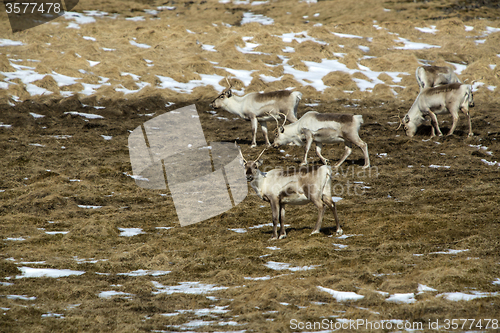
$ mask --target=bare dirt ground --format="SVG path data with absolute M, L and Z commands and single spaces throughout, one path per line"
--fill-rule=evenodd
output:
M 339 331 L 357 331 L 346 320 L 363 320 L 380 325 L 368 331 L 436 331 L 434 324 L 447 331 L 497 331 L 500 318 L 499 164 L 494 162 L 500 157 L 498 101 L 500 32 L 486 28 L 499 28 L 500 9 L 494 1 L 399 1 L 317 2 L 280 1 L 256 5 L 197 1 L 81 1 L 74 12 L 103 11 L 117 18 L 99 18 L 76 29 L 66 28 L 70 21 L 64 18 L 12 35 L 6 16 L 0 22 L 2 38 L 21 41 L 25 45 L 0 47 L 0 77 L 5 83 L 17 65 L 33 66 L 38 74 L 56 73 L 81 79 L 70 85 L 59 85 L 51 75 L 28 83 L 21 78 L 12 79 L 0 90 L 0 332 L 288 332 L 326 331 L 346 323 Z M 259 129 L 258 148 L 252 150 L 250 124 L 224 111 L 212 114 L 208 105 L 218 93 L 211 84 L 201 84 L 188 93 L 162 87 L 159 76 L 168 76 L 181 83 L 202 79 L 202 74 L 224 77 L 231 74 L 238 90 L 248 92 L 292 87 L 303 92 L 299 116 L 310 110 L 364 115 L 360 136 L 368 143 L 372 168 L 362 171 L 363 153 L 357 147 L 335 176 L 333 195 L 344 198 L 336 205 L 346 237 L 336 238 L 333 216 L 327 211 L 320 235 L 309 236 L 318 215 L 313 205 L 287 208 L 288 238 L 270 243 L 271 208 L 251 191 L 243 202 L 221 215 L 187 227 L 180 226 L 169 190 L 142 190 L 133 180 L 127 140 L 130 132 L 151 118 L 195 103 L 207 142 L 236 141 L 249 158 L 259 155 L 264 141 Z M 422 60 L 465 65 L 459 78 L 483 82 L 475 87 L 472 117 L 473 138 L 467 138 L 467 124 L 462 114 L 455 135 L 429 139 L 430 125 L 423 125 L 412 140 L 397 131 L 394 115 L 406 113 L 419 91 L 413 73 Z M 398 83 L 383 73 L 378 78 L 385 82 L 363 91 L 355 79 L 368 79 L 363 74 L 334 71 L 321 78 L 327 88 L 320 91 L 288 72 L 279 56 L 289 56 L 288 65 L 306 72 L 310 63 L 335 58 L 354 70 L 359 64 L 380 72 L 406 72 Z M 265 167 L 298 167 L 304 149 L 287 146 L 264 153 Z M 413 50 L 396 49 L 398 37 L 442 47 Z M 240 24 L 247 11 L 274 19 L 273 25 Z M 289 43 L 275 36 L 293 32 L 308 35 L 326 44 L 310 41 Z M 27 276 L 31 267 L 75 274 L 68 276 Z M 236 47 L 246 48 L 244 36 L 253 36 L 260 54 L 240 53 Z M 333 162 L 340 158 L 344 145 L 328 145 L 323 154 Z M 126 20 L 160 6 L 173 6 L 141 21 Z M 223 68 L 254 72 L 248 82 Z M 452 124 L 450 115 L 437 116 L 444 134 Z M 141 233 L 131 237 L 122 236 L 120 228 L 140 228 Z M 86 94 L 87 84 L 97 84 L 106 76 L 109 82 Z M 466 326 L 450 327 L 452 319 L 470 318 Z M 327 291 L 352 292 L 345 300 L 337 299 Z M 101 119 L 87 119 L 68 111 L 101 115 Z M 438 33 L 422 33 L 414 28 L 436 26 Z M 32 94 L 31 84 L 51 92 L 41 95 Z M 130 44 L 131 38 L 152 48 L 142 49 Z M 267 83 L 257 75 L 273 76 L 280 79 Z M 282 49 L 292 44 L 296 52 L 284 54 Z M 200 45 L 214 45 L 216 52 L 204 50 Z M 310 151 L 311 164 L 320 160 Z M 347 38 L 332 33 L 362 36 Z M 323 326 L 306 326 L 322 321 Z

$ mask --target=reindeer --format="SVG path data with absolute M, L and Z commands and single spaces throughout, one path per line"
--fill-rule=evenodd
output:
M 430 88 L 435 87 L 441 85 L 455 83 L 461 83 L 461 82 L 455 73 L 452 68 L 445 66 L 421 66 L 416 69 L 416 79 L 421 91 L 426 88 Z
M 285 220 L 285 204 L 302 205 L 312 202 L 318 209 L 318 219 L 311 235 L 319 233 L 326 207 L 327 206 L 332 210 L 336 223 L 336 235 L 340 236 L 343 232 L 338 219 L 336 205 L 332 199 L 331 192 L 332 170 L 330 166 L 323 165 L 318 167 L 310 168 L 302 168 L 297 171 L 290 172 L 286 172 L 282 169 L 278 168 L 265 172 L 260 171 L 259 168 L 263 162 L 260 158 L 267 148 L 263 150 L 256 160 L 252 161 L 246 161 L 238 145 L 240 157 L 240 163 L 244 166 L 247 180 L 260 198 L 270 203 L 272 211 L 273 225 L 273 235 L 271 240 L 282 239 L 286 237 L 286 231 L 284 226 Z M 280 232 L 278 238 L 277 228 L 279 222 L 280 226 Z
M 305 145 L 305 152 L 304 159 L 300 166 L 307 165 L 307 158 L 312 142 L 316 142 L 316 152 L 323 164 L 327 164 L 328 160 L 321 155 L 322 143 L 345 142 L 345 152 L 341 159 L 335 166 L 336 169 L 345 161 L 352 151 L 352 143 L 356 144 L 363 151 L 365 162 L 363 168 L 370 168 L 370 163 L 367 144 L 359 138 L 359 130 L 363 120 L 361 115 L 340 114 L 328 113 L 319 113 L 315 111 L 310 111 L 305 114 L 296 122 L 286 125 L 283 121 L 283 125 L 279 126 L 276 135 L 273 146 L 276 147 L 287 144 L 291 142 L 299 146 Z
M 285 114 L 291 123 L 297 121 L 297 106 L 302 97 L 302 93 L 297 91 L 290 91 L 286 90 L 263 93 L 258 93 L 254 92 L 241 96 L 234 95 L 231 90 L 232 87 L 226 77 L 228 88 L 221 93 L 209 106 L 213 108 L 221 108 L 231 113 L 239 116 L 246 120 L 251 121 L 252 131 L 252 148 L 256 147 L 257 123 L 260 123 L 267 146 L 271 146 L 268 136 L 267 121 L 273 120 L 272 115 L 278 118 L 280 113 Z
M 472 90 L 472 85 L 468 85 L 460 83 L 455 83 L 426 89 L 420 92 L 412 106 L 408 112 L 401 121 L 396 131 L 403 125 L 407 136 L 412 137 L 416 134 L 417 129 L 427 116 L 431 118 L 432 129 L 431 138 L 435 136 L 435 129 L 440 137 L 443 135 L 439 127 L 436 115 L 442 113 L 449 112 L 453 119 L 452 126 L 447 135 L 452 135 L 457 125 L 458 119 L 458 110 L 462 111 L 468 118 L 469 131 L 468 136 L 470 137 L 474 135 L 472 131 L 469 107 L 474 107 L 473 95 Z

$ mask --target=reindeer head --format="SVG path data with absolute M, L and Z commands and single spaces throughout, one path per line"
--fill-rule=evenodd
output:
M 402 122 L 404 126 L 404 130 L 405 130 L 407 136 L 412 137 L 414 136 L 417 130 L 417 128 L 423 120 L 423 118 L 419 117 L 412 119 L 407 115 L 405 115 Z
M 399 115 L 397 116 L 399 119 L 400 124 L 396 130 L 396 131 L 403 126 L 407 136 L 412 137 L 415 135 L 418 126 L 419 126 L 423 119 L 422 120 L 415 118 L 416 119 L 411 119 L 409 115 L 407 113 L 403 118 L 402 120 Z
M 228 88 L 223 91 L 209 106 L 212 108 L 220 108 L 224 106 L 226 100 L 232 97 L 232 93 L 231 89 L 232 87 L 229 81 L 226 76 L 226 80 L 228 84 Z
M 264 149 L 256 159 L 256 160 L 252 161 L 248 161 L 244 158 L 240 148 L 241 147 L 237 146 L 240 156 L 240 163 L 245 169 L 246 178 L 248 182 L 250 182 L 254 180 L 260 172 L 258 169 L 263 163 L 264 162 L 260 158 L 264 152 L 267 148 Z
M 286 118 L 287 118 L 285 114 L 281 113 L 278 114 L 284 117 L 283 123 L 280 125 L 277 117 L 270 113 L 271 116 L 276 120 L 277 126 L 275 130 L 275 138 L 273 143 L 273 147 L 277 148 L 281 145 L 288 143 L 289 142 L 282 143 L 285 139 L 285 128 Z

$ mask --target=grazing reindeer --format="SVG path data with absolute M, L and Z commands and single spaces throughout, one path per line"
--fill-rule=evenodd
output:
M 298 171 L 292 172 L 286 172 L 282 169 L 277 168 L 267 172 L 261 172 L 258 168 L 262 165 L 263 161 L 259 159 L 265 151 L 265 148 L 255 161 L 246 161 L 243 156 L 239 146 L 240 161 L 245 168 L 245 171 L 247 180 L 260 198 L 270 203 L 272 211 L 273 221 L 273 235 L 271 240 L 282 239 L 286 237 L 286 231 L 284 225 L 286 204 L 299 205 L 303 205 L 311 202 L 315 204 L 318 209 L 318 220 L 311 235 L 319 233 L 323 218 L 326 206 L 330 207 L 334 215 L 336 223 L 336 233 L 339 237 L 343 232 L 337 214 L 336 205 L 331 196 L 331 189 L 332 171 L 330 166 L 323 166 L 311 168 L 303 168 Z M 279 222 L 280 226 L 280 232 L 278 238 L 277 228 Z
M 472 90 L 472 85 L 468 85 L 460 83 L 451 84 L 425 89 L 420 92 L 412 106 L 408 112 L 400 122 L 399 126 L 396 130 L 403 126 L 408 137 L 413 137 L 426 116 L 430 116 L 432 127 L 431 137 L 435 137 L 435 129 L 440 137 L 443 135 L 439 127 L 436 115 L 441 113 L 448 112 L 452 115 L 453 121 L 452 126 L 447 135 L 452 135 L 458 123 L 458 110 L 462 111 L 468 118 L 469 131 L 468 136 L 473 136 L 469 111 L 469 107 L 474 107 L 473 95 Z
M 243 96 L 237 96 L 232 93 L 229 81 L 227 81 L 229 87 L 218 96 L 209 106 L 213 108 L 221 108 L 231 113 L 239 116 L 246 120 L 251 121 L 252 131 L 252 148 L 256 147 L 257 123 L 260 123 L 267 146 L 271 145 L 268 138 L 267 121 L 273 120 L 272 115 L 278 118 L 280 113 L 285 114 L 291 122 L 297 121 L 297 107 L 302 96 L 302 92 L 294 91 L 294 92 L 286 90 L 264 93 L 250 93 Z
M 353 143 L 362 149 L 365 161 L 363 168 L 370 168 L 370 163 L 367 144 L 359 138 L 359 130 L 363 120 L 361 115 L 340 114 L 326 113 L 320 113 L 313 111 L 309 111 L 301 117 L 298 121 L 291 124 L 279 126 L 276 135 L 273 146 L 276 147 L 287 144 L 291 142 L 297 145 L 301 146 L 305 144 L 305 152 L 304 159 L 301 165 L 307 165 L 307 158 L 312 142 L 316 142 L 316 152 L 323 164 L 327 164 L 328 160 L 321 155 L 322 143 L 345 142 L 345 152 L 341 159 L 335 166 L 336 169 L 344 162 L 351 153 Z
M 421 91 L 425 88 L 429 88 L 447 84 L 456 83 L 461 83 L 461 82 L 455 73 L 452 68 L 445 66 L 421 66 L 416 69 L 416 79 Z

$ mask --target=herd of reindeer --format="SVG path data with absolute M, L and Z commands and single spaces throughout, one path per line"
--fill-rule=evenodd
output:
M 261 199 L 270 203 L 273 217 L 273 234 L 271 240 L 286 238 L 285 221 L 285 204 L 302 205 L 312 202 L 318 209 L 318 218 L 312 234 L 319 234 L 325 210 L 327 206 L 332 210 L 336 223 L 336 233 L 339 237 L 343 232 L 338 218 L 336 204 L 331 197 L 332 169 L 328 164 L 328 160 L 321 155 L 322 144 L 345 142 L 345 153 L 334 167 L 337 169 L 351 153 L 353 143 L 363 150 L 365 162 L 363 168 L 370 168 L 370 163 L 367 144 L 359 137 L 359 130 L 363 120 L 361 115 L 308 112 L 297 120 L 297 108 L 302 96 L 302 92 L 285 90 L 265 93 L 250 93 L 243 96 L 234 95 L 231 90 L 232 86 L 227 79 L 228 87 L 209 105 L 216 109 L 220 108 L 251 122 L 252 132 L 252 148 L 256 147 L 257 124 L 260 123 L 267 146 L 254 161 L 247 161 L 238 147 L 241 162 L 245 169 L 246 179 Z M 432 129 L 431 137 L 443 135 L 439 127 L 436 115 L 449 111 L 453 120 L 448 135 L 453 134 L 457 124 L 460 110 L 467 116 L 469 129 L 468 136 L 473 136 L 469 108 L 474 106 L 472 84 L 463 84 L 450 67 L 430 66 L 421 66 L 416 69 L 416 77 L 420 91 L 415 101 L 403 119 L 399 118 L 399 129 L 402 125 L 408 137 L 413 137 L 426 117 L 430 118 Z M 288 144 L 294 144 L 298 146 L 305 146 L 305 154 L 301 166 L 306 166 L 308 153 L 314 141 L 316 148 L 316 152 L 323 165 L 309 168 L 301 168 L 292 172 L 278 168 L 265 172 L 258 169 L 264 163 L 260 158 L 270 144 L 268 133 L 267 122 L 275 120 L 277 124 L 276 135 L 272 146 L 277 147 Z M 280 226 L 279 236 L 277 229 L 279 222 Z M 283 124 L 278 124 L 283 117 Z

